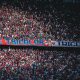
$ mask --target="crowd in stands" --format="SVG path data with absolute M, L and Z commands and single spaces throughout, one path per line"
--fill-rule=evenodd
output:
M 2 5 L 0 8 L 0 37 L 6 38 L 5 37 L 20 39 L 24 38 L 27 39 L 44 39 L 49 40 L 47 39 L 57 40 L 76 41 L 80 41 L 80 34 L 79 36 L 80 31 L 80 27 L 79 27 L 80 25 L 79 20 L 80 22 L 78 15 L 79 17 L 78 12 L 76 15 L 76 11 L 71 12 L 70 10 L 65 11 L 64 9 L 65 9 L 63 5 L 62 11 L 60 8 L 60 10 L 55 7 L 54 7 L 51 5 L 50 4 L 48 5 L 45 4 L 44 7 L 40 6 L 37 7 L 36 4 L 31 5 L 29 4 L 30 5 L 26 7 L 26 10 L 23 10 L 18 7 L 15 7 L 7 5 Z
M 61 51 L 53 50 L 55 51 L 42 50 L 24 49 L 4 49 L 0 50 L 0 80 L 75 80 L 80 79 L 80 55 L 78 51 L 78 53 L 74 51 L 73 52 L 67 51 Z
M 35 50 L 29 49 L 31 50 L 26 49 L 20 50 L 22 49 L 8 49 L 10 50 L 2 49 L 4 50 L 0 50 L 0 74 L 1 72 L 0 76 L 0 80 L 48 80 L 46 79 L 51 80 L 53 80 L 53 53 L 51 52 L 45 51 L 47 52 L 43 51 Z
M 48 37 L 50 35 L 48 34 L 47 33 L 48 29 L 44 27 L 43 22 L 42 21 L 38 21 L 35 19 L 33 19 L 33 15 L 31 15 L 26 11 L 27 12 L 21 11 L 18 9 L 14 9 L 10 7 L 11 8 L 3 7 L 2 7 L 0 11 L 0 31 L 1 37 L 6 38 L 6 37 L 10 38 L 23 39 L 21 38 L 25 39 L 23 38 L 28 39 L 42 39 L 43 37 L 43 39 Z M 39 18 L 36 16 L 35 14 L 36 18 Z M 44 30 L 45 32 L 46 33 L 43 32 Z
M 12 38 L 19 39 L 37 39 L 56 40 L 75 41 L 80 41 L 80 20 L 79 15 L 80 17 L 80 12 L 78 13 L 75 11 L 71 9 L 66 9 L 65 6 L 61 6 L 63 7 L 61 8 L 54 6 L 53 5 L 51 2 L 47 3 L 48 0 L 43 0 L 45 1 L 40 4 L 36 2 L 41 0 L 35 0 L 35 1 L 34 3 L 25 4 L 23 1 L 20 8 L 16 6 L 10 5 L 9 5 L 5 3 L 1 6 L 0 4 L 0 38 L 7 38 L 5 37 L 12 39 Z M 21 49 L 0 49 L 0 80 L 80 80 L 80 52 L 72 51 L 74 52 L 66 51 L 56 51 L 58 50 L 51 51 L 45 50 Z M 24 0 L 28 2 L 33 0 Z M 52 1 L 54 0 L 50 0 L 48 1 Z M 5 1 L 7 0 L 3 0 Z M 11 1 L 13 0 L 9 0 Z M 40 5 L 37 5 L 38 4 Z

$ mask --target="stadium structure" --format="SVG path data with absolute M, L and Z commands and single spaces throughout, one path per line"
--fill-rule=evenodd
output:
M 34 0 L 0 0 L 0 80 L 80 80 L 80 15 L 79 6 L 80 8 L 79 0 Z

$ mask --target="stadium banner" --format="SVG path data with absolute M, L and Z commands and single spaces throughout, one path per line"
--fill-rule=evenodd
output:
M 11 38 L 13 39 L 7 38 L 0 38 L 0 45 L 24 45 L 22 46 L 26 45 L 26 46 L 30 45 L 33 46 L 31 45 L 36 46 L 52 46 L 52 45 L 56 46 L 57 45 L 52 43 L 57 43 L 55 40 L 54 42 L 50 40 L 40 39 L 19 39 Z
M 58 41 L 58 46 L 63 47 L 80 47 L 80 42 L 72 41 Z
M 19 39 L 11 38 L 13 39 L 7 38 L 0 38 L 0 45 L 21 45 L 25 46 L 23 45 L 27 46 L 31 45 L 29 46 L 48 46 L 61 47 L 80 47 L 80 42 L 70 41 L 52 41 L 51 39 L 47 40 L 43 39 Z

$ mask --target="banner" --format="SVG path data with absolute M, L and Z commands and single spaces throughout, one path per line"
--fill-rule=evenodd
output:
M 48 42 L 46 40 L 42 39 L 33 39 L 29 40 L 25 39 L 16 39 L 12 38 L 14 39 L 4 38 L 5 39 L 1 38 L 0 39 L 0 45 L 28 45 L 41 46 L 46 46 L 45 40 L 48 44 Z M 48 46 L 48 45 L 47 44 L 47 46 Z
M 58 41 L 58 46 L 63 47 L 80 47 L 80 42 L 67 41 Z
M 29 46 L 48 46 L 61 47 L 80 47 L 80 42 L 72 41 L 52 41 L 51 39 L 47 40 L 43 39 L 33 39 L 29 40 L 25 39 L 16 39 L 12 38 L 14 39 L 6 38 L 0 38 L 0 45 L 24 45 L 22 46 L 26 45 L 25 46 L 31 45 Z

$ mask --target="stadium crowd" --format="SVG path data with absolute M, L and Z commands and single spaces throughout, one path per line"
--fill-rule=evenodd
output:
M 1 73 L 0 76 L 0 80 L 48 80 L 46 79 L 51 80 L 53 80 L 53 55 L 52 51 L 51 53 L 47 51 L 46 52 L 44 51 L 35 50 L 29 49 L 31 50 L 27 49 L 22 49 L 24 50 L 18 49 L 8 49 L 10 50 L 2 49 L 4 50 L 0 51 L 0 73 Z M 2 71 L 2 74 L 1 72 Z
M 76 11 L 71 12 L 71 10 L 68 10 L 63 12 L 64 6 L 63 6 L 62 10 L 60 10 L 55 7 L 54 7 L 51 5 L 50 4 L 48 5 L 45 4 L 44 7 L 40 6 L 36 6 L 36 4 L 31 5 L 29 4 L 30 5 L 26 7 L 26 10 L 23 10 L 18 7 L 15 6 L 15 7 L 8 5 L 2 5 L 2 7 L 0 7 L 0 37 L 6 38 L 5 37 L 20 39 L 24 38 L 27 39 L 44 39 L 49 40 L 47 39 L 58 40 L 64 40 L 69 41 L 67 40 L 74 41 L 80 41 L 80 34 L 79 36 L 80 30 L 80 26 L 79 28 L 80 24 L 79 21 L 78 12 L 76 15 Z
M 3 6 L 0 11 L 0 33 L 1 37 L 6 38 L 6 37 L 11 38 L 22 39 L 23 38 L 28 39 L 32 39 L 36 38 L 34 39 L 38 38 L 37 39 L 45 38 L 49 36 L 49 34 L 47 34 L 47 30 L 44 34 L 43 30 L 48 28 L 44 28 L 42 22 L 38 21 L 35 19 L 33 19 L 33 15 L 29 15 L 31 14 L 27 13 L 27 10 L 26 12 L 22 11 L 21 12 L 18 8 L 16 9 L 10 8 L 12 7 L 8 8 Z M 38 18 L 37 15 L 36 17 Z
M 35 1 L 41 1 L 39 0 L 35 0 L 34 4 L 32 3 L 25 5 L 26 2 L 21 4 L 21 8 L 20 8 L 16 6 L 9 5 L 5 3 L 1 6 L 0 4 L 0 38 L 7 38 L 5 37 L 12 39 L 12 38 L 19 39 L 44 39 L 49 40 L 47 39 L 56 40 L 75 41 L 80 41 L 80 20 L 79 15 L 80 17 L 80 12 L 76 14 L 76 10 L 75 12 L 70 9 L 67 9 L 67 11 L 63 5 L 61 9 L 56 7 L 51 4 L 51 2 L 44 4 L 43 1 L 41 5 L 36 5 L 39 4 Z M 65 50 L 59 51 L 56 50 L 52 51 L 44 50 L 22 49 L 0 49 L 0 80 L 80 80 L 80 52 L 76 52 L 75 49 L 73 52 L 67 51 L 63 51 Z M 33 1 L 31 0 L 24 0 L 27 1 Z M 45 2 L 47 1 L 45 0 L 44 0 Z M 53 0 L 48 0 L 51 1 Z M 5 1 L 7 0 L 3 0 Z M 9 0 L 11 1 L 13 0 Z M 64 12 L 63 10 L 64 8 Z
M 68 80 L 75 80 L 80 79 L 80 54 L 75 52 L 74 50 L 73 52 L 67 51 L 61 51 L 53 50 L 55 51 L 42 50 L 24 49 L 4 49 L 0 50 L 0 80 L 65 80 L 63 79 Z

